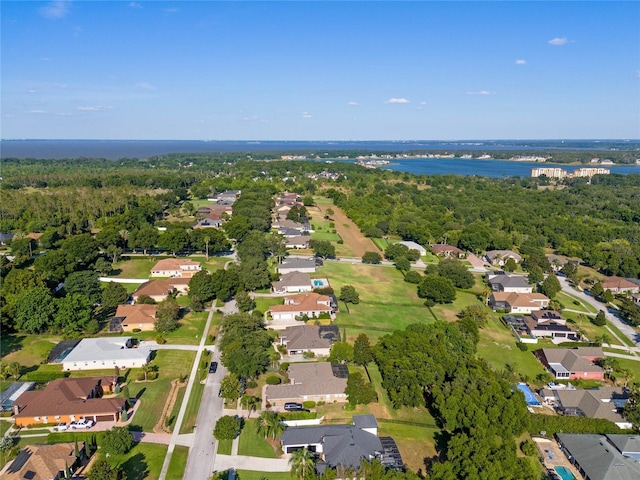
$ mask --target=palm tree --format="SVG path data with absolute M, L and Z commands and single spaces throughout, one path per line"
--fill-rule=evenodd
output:
M 289 462 L 291 469 L 291 474 L 301 480 L 308 478 L 309 473 L 315 472 L 315 466 L 316 458 L 315 454 L 306 447 L 296 450 L 292 453 Z
M 144 374 L 144 378 L 146 382 L 148 379 L 148 374 L 151 370 L 151 366 L 147 363 L 147 364 L 142 365 L 141 369 Z
M 265 437 L 274 439 L 280 435 L 284 431 L 285 427 L 282 423 L 282 417 L 276 412 L 268 410 L 264 410 L 258 418 L 257 432 Z

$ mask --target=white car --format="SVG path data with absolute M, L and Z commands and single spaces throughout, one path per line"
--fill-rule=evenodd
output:
M 67 423 L 63 422 L 53 427 L 53 430 L 57 432 L 60 432 L 68 430 L 69 426 Z
M 72 429 L 78 429 L 82 428 L 87 429 L 91 428 L 94 424 L 94 421 L 89 419 L 82 419 L 80 420 L 72 423 L 71 426 Z

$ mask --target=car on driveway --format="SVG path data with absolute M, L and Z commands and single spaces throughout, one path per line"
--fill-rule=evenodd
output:
M 217 370 L 218 366 L 218 362 L 214 361 L 212 361 L 209 367 L 209 373 L 215 373 Z
M 53 427 L 53 430 L 57 432 L 62 432 L 68 430 L 69 426 L 67 423 L 63 422 Z
M 81 419 L 81 420 L 74 422 L 72 422 L 71 427 L 73 429 L 87 429 L 91 428 L 94 424 L 94 421 L 89 419 Z
M 300 403 L 291 402 L 287 402 L 284 406 L 284 410 L 287 411 L 303 411 L 303 405 Z

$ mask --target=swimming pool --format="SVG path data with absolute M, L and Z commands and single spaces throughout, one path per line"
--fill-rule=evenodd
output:
M 575 477 L 569 469 L 563 466 L 555 466 L 554 469 L 557 473 L 562 479 L 563 480 L 575 480 Z
M 314 279 L 313 282 L 314 287 L 321 287 L 325 284 L 324 283 L 322 280 L 318 279 Z

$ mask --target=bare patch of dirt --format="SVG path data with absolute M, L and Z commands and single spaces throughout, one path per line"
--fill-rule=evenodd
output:
M 334 205 L 330 205 L 318 204 L 316 208 L 320 211 L 320 215 L 324 216 L 328 208 L 333 209 L 332 221 L 334 222 L 336 230 L 344 242 L 349 254 L 354 257 L 362 257 L 366 251 L 378 252 L 378 249 L 371 239 L 365 237 L 355 223 L 338 207 Z
M 171 413 L 173 409 L 177 399 L 179 389 L 186 385 L 186 383 L 180 382 L 176 379 L 171 382 L 171 389 L 164 406 L 162 414 L 153 429 L 154 433 L 172 433 L 170 428 L 166 424 L 166 419 Z

